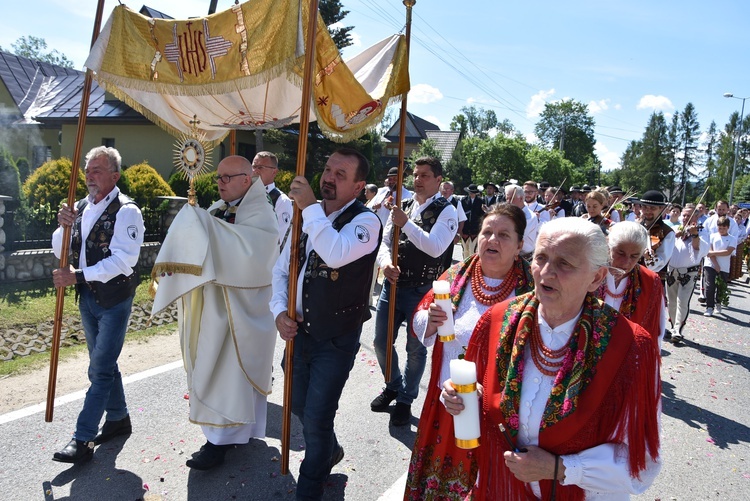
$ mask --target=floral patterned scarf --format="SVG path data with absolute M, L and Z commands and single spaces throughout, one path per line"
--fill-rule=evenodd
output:
M 640 296 L 642 289 L 639 270 L 640 266 L 637 263 L 624 279 L 628 281 L 625 295 L 620 306 L 619 311 L 622 315 L 631 320 L 636 308 L 636 301 Z M 604 301 L 606 298 L 606 280 L 599 288 L 597 291 L 597 297 Z
M 540 430 L 555 424 L 575 412 L 579 397 L 589 384 L 596 372 L 597 364 L 603 356 L 610 341 L 611 334 L 617 318 L 617 312 L 589 293 L 585 298 L 583 310 L 569 342 L 569 350 L 554 380 L 552 390 L 543 415 Z M 516 409 L 519 409 L 524 367 L 524 352 L 532 327 L 537 320 L 539 302 L 532 292 L 514 299 L 509 304 L 503 320 L 502 333 L 496 354 L 497 374 L 502 391 L 500 407 L 513 435 L 517 435 L 519 419 Z

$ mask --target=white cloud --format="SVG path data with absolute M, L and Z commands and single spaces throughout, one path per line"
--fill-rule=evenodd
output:
M 439 89 L 428 84 L 417 84 L 411 87 L 408 97 L 409 103 L 420 104 L 428 104 L 442 100 L 443 96 Z
M 606 145 L 599 140 L 598 139 L 595 148 L 596 154 L 602 164 L 602 171 L 610 171 L 620 167 L 620 155 L 617 153 L 608 149 Z
M 591 114 L 596 114 L 609 109 L 609 103 L 610 99 L 601 99 L 603 100 L 589 102 L 588 108 Z
M 555 94 L 555 89 L 551 89 L 546 91 L 544 90 L 539 91 L 538 93 L 532 96 L 530 101 L 526 108 L 526 114 L 527 118 L 532 118 L 538 116 L 544 109 L 547 99 Z
M 348 32 L 352 42 L 349 47 L 362 47 L 361 37 L 358 32 L 353 30 Z M 347 25 L 339 21 L 339 22 L 330 25 L 330 28 L 343 28 Z
M 439 118 L 433 115 L 429 115 L 424 117 L 425 120 L 438 126 L 441 130 L 445 131 L 449 130 L 449 127 L 444 124 Z
M 622 109 L 622 105 L 620 104 L 616 104 L 615 106 L 614 104 L 614 109 L 619 111 L 620 110 Z
M 639 109 L 651 109 L 655 111 L 659 110 L 663 111 L 674 110 L 674 106 L 669 98 L 659 95 L 660 96 L 650 95 L 644 95 L 640 100 L 636 108 Z

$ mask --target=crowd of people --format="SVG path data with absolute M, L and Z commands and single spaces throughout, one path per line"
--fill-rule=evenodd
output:
M 272 363 L 277 334 L 294 349 L 284 354 L 291 364 L 291 411 L 301 421 L 306 449 L 297 480 L 297 500 L 321 500 L 330 470 L 345 457 L 333 425 L 341 396 L 359 349 L 363 324 L 374 316 L 374 348 L 386 385 L 370 404 L 372 412 L 390 412 L 390 426 L 414 424 L 413 407 L 431 348 L 432 368 L 409 467 L 404 499 L 625 499 L 648 488 L 659 472 L 660 348 L 663 341 L 682 342 L 697 280 L 707 316 L 718 314 L 727 303 L 726 283 L 736 277 L 748 226 L 748 211 L 719 200 L 711 214 L 702 203 L 674 206 L 656 189 L 629 198 L 619 187 L 557 187 L 535 182 L 469 185 L 459 197 L 437 158 L 425 157 L 414 162 L 413 192 L 397 185 L 398 169 L 389 170 L 383 188 L 368 183 L 369 161 L 356 150 L 341 148 L 328 158 L 320 176 L 320 201 L 304 176 L 295 177 L 285 195 L 274 183 L 279 161 L 272 152 L 259 152 L 252 160 L 232 155 L 219 162 L 216 178 L 220 200 L 206 209 L 186 204 L 171 225 L 153 269 L 154 314 L 177 302 L 179 332 L 190 397 L 190 422 L 200 425 L 207 442 L 185 463 L 195 471 L 221 466 L 232 446 L 265 437 L 267 398 L 272 386 Z M 52 459 L 76 464 L 92 459 L 94 446 L 133 432 L 117 363 L 138 277 L 137 264 L 144 224 L 138 205 L 117 190 L 121 160 L 115 149 L 100 147 L 89 152 L 84 169 L 89 195 L 72 207 L 62 206 L 52 244 L 59 257 L 64 230 L 70 230 L 71 264 L 52 273 L 56 287 L 76 285 L 90 358 L 89 387 L 72 440 Z M 450 361 L 463 358 L 476 364 L 482 445 L 456 444 L 453 417 L 465 411 L 465 402 L 450 377 Z M 437 305 L 433 281 L 449 283 L 450 312 Z M 300 239 L 292 239 L 294 204 L 301 213 Z M 404 323 L 405 356 L 401 358 L 394 344 Z M 436 335 L 450 317 L 455 330 L 450 338 Z M 384 279 L 376 304 L 372 299 L 379 273 Z M 460 245 L 464 259 L 453 263 L 454 245 Z

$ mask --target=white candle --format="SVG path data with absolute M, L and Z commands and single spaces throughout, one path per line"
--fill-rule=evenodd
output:
M 452 303 L 450 299 L 450 286 L 449 282 L 442 280 L 437 281 L 433 281 L 433 290 L 435 298 L 434 302 L 447 314 L 447 318 L 445 322 L 437 327 L 438 339 L 442 342 L 447 342 L 455 340 L 454 321 L 452 307 Z
M 456 444 L 459 448 L 470 449 L 478 447 L 480 434 L 479 401 L 476 389 L 476 368 L 475 363 L 460 359 L 450 360 L 450 375 L 453 386 L 459 394 L 463 401 L 464 409 L 460 414 L 454 416 L 454 431 Z

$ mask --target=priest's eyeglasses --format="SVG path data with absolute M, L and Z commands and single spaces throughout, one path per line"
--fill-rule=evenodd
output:
M 228 184 L 231 180 L 233 178 L 239 176 L 246 176 L 250 174 L 244 173 L 238 173 L 240 174 L 228 175 L 218 175 L 214 176 L 214 177 L 217 182 L 220 181 L 224 184 Z

